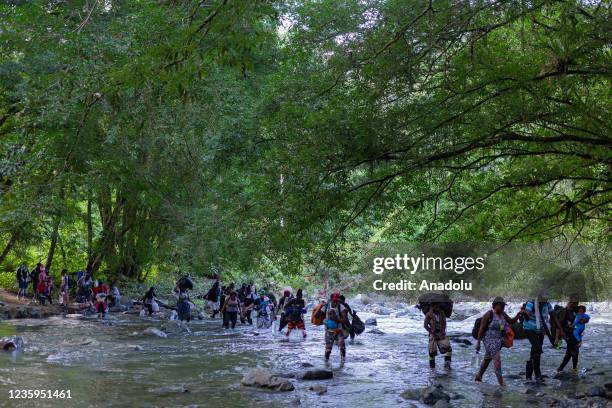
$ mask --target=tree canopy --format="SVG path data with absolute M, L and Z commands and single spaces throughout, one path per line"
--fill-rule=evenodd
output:
M 296 1 L 164 0 L 156 2 L 108 0 L 64 1 L 13 0 L 0 4 L 0 263 L 10 269 L 25 259 L 79 270 L 87 266 L 111 275 L 142 279 L 151 271 L 240 274 L 258 271 L 304 275 L 345 269 L 366 242 L 557 241 L 568 247 L 575 243 L 609 245 L 612 195 L 611 162 L 610 4 L 602 1 L 462 1 Z

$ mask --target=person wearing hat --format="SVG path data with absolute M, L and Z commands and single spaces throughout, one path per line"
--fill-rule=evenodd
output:
M 573 370 L 577 372 L 577 366 L 579 354 L 579 342 L 573 334 L 574 323 L 579 305 L 579 298 L 575 295 L 571 295 L 565 308 L 558 313 L 558 323 L 560 328 L 556 332 L 555 342 L 562 338 L 566 341 L 567 345 L 566 352 L 562 361 L 557 370 L 558 373 L 562 372 L 570 360 L 572 360 Z
M 325 322 L 325 357 L 326 363 L 329 359 L 335 342 L 340 350 L 341 362 L 344 363 L 346 358 L 346 344 L 345 340 L 349 335 L 348 327 L 350 324 L 348 318 L 348 311 L 341 303 L 341 295 L 338 293 L 333 293 L 330 298 L 330 302 L 325 305 L 324 312 L 326 317 Z
M 546 292 L 539 292 L 535 299 L 527 302 L 524 309 L 524 316 L 523 327 L 525 334 L 531 345 L 530 358 L 526 363 L 526 369 L 525 374 L 527 380 L 531 380 L 534 374 L 536 381 L 542 381 L 542 375 L 540 365 L 541 355 L 543 352 L 543 346 L 544 336 L 550 332 L 548 327 L 549 321 L 556 325 L 556 320 L 552 314 L 553 309 L 551 305 L 548 301 L 548 296 Z
M 517 322 L 522 312 L 519 312 L 514 318 L 510 318 L 504 311 L 506 304 L 503 298 L 498 296 L 492 301 L 492 309 L 484 314 L 481 320 L 476 347 L 478 353 L 481 347 L 481 341 L 484 341 L 485 349 L 485 355 L 479 370 L 475 378 L 475 382 L 480 382 L 490 363 L 493 359 L 494 365 L 494 371 L 500 386 L 505 386 L 502 373 L 501 356 L 501 351 L 503 344 L 503 340 L 508 330 L 509 326 Z

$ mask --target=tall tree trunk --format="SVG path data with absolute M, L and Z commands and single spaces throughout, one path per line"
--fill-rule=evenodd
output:
M 87 200 L 87 212 L 86 216 L 87 234 L 87 262 L 88 266 L 92 261 L 93 253 L 93 237 L 92 214 L 92 199 L 90 194 Z
M 8 242 L 4 249 L 0 255 L 0 264 L 3 262 L 6 257 L 10 252 L 17 241 L 17 234 L 13 232 L 10 237 Z
M 56 215 L 55 223 L 53 229 L 50 246 L 49 249 L 45 266 L 45 269 L 50 270 L 52 264 L 55 251 L 57 245 L 59 232 L 59 228 L 61 223 L 63 207 L 64 207 L 64 200 L 65 196 L 64 192 L 64 188 L 62 187 L 59 195 L 61 206 L 59 214 Z

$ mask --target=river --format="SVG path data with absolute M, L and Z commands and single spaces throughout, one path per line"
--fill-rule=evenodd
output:
M 192 405 L 203 407 L 282 407 L 297 405 L 309 407 L 322 406 L 379 407 L 398 404 L 422 406 L 418 401 L 406 401 L 399 395 L 404 390 L 425 387 L 438 380 L 453 397 L 452 407 L 509 407 L 550 406 L 541 396 L 576 392 L 589 385 L 610 383 L 612 370 L 612 352 L 609 340 L 612 336 L 612 314 L 604 307 L 590 312 L 593 318 L 587 327 L 579 365 L 583 370 L 581 378 L 563 382 L 550 378 L 532 394 L 524 393 L 529 386 L 518 374 L 524 371 L 524 362 L 528 355 L 528 341 L 517 341 L 512 349 L 503 349 L 503 364 L 508 388 L 498 393 L 492 368 L 488 369 L 483 386 L 472 382 L 476 368 L 473 364 L 474 347 L 453 342 L 453 369 L 446 372 L 439 356 L 436 373 L 429 370 L 427 356 L 427 338 L 422 328 L 422 314 L 414 308 L 395 309 L 391 315 L 373 314 L 373 307 L 363 307 L 362 320 L 376 316 L 378 330 L 384 334 L 371 333 L 372 325 L 348 347 L 347 363 L 341 368 L 337 348 L 332 355 L 333 380 L 323 381 L 294 380 L 295 392 L 273 392 L 240 386 L 240 378 L 254 367 L 269 368 L 273 373 L 287 374 L 303 371 L 303 365 L 323 366 L 323 330 L 307 324 L 308 339 L 298 343 L 283 342 L 269 330 L 256 331 L 252 326 L 239 326 L 234 330 L 222 330 L 219 319 L 206 319 L 189 323 L 190 332 L 184 331 L 173 322 L 130 315 L 114 314 L 104 321 L 76 316 L 0 321 L 0 336 L 21 335 L 26 345 L 24 352 L 0 353 L 0 407 L 83 407 L 94 406 L 153 407 L 182 407 Z M 12 389 L 71 390 L 70 400 L 12 400 L 7 397 Z M 556 350 L 547 345 L 542 363 L 544 373 L 551 377 L 565 350 Z M 450 321 L 448 333 L 472 341 L 469 335 L 475 316 L 459 321 Z M 141 335 L 147 327 L 164 328 L 169 334 L 167 338 Z M 321 396 L 307 389 L 314 384 L 327 385 L 327 392 Z M 465 305 L 464 310 L 485 310 L 486 305 Z

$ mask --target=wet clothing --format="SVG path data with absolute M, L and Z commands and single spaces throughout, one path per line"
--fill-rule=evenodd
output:
M 526 363 L 526 379 L 530 380 L 534 374 L 537 381 L 542 378 L 540 363 L 541 363 L 541 355 L 543 352 L 543 343 L 546 332 L 550 314 L 553 309 L 550 303 L 546 302 L 541 303 L 534 301 L 528 301 L 525 306 L 525 310 L 529 312 L 529 317 L 522 322 L 526 337 L 530 343 L 531 347 L 530 354 L 530 358 Z
M 180 320 L 189 322 L 191 319 L 191 304 L 189 298 L 188 291 L 184 290 L 179 293 L 179 298 L 177 304 L 177 313 Z
M 272 323 L 271 313 L 273 309 L 273 305 L 271 301 L 268 297 L 264 297 L 264 299 L 259 298 L 255 301 L 255 305 L 257 312 L 257 328 L 269 328 Z
M 431 368 L 435 368 L 435 358 L 439 352 L 444 355 L 445 361 L 447 365 L 450 364 L 452 349 L 449 339 L 446 334 L 446 317 L 444 312 L 440 310 L 438 314 L 431 311 L 426 314 L 424 326 L 429 333 L 428 349 L 429 357 L 429 363 Z
M 523 327 L 525 331 L 534 331 L 540 333 L 545 331 L 544 325 L 548 325 L 549 321 L 549 315 L 553 309 L 550 303 L 544 302 L 541 307 L 533 301 L 528 301 L 525 308 L 529 313 L 529 318 L 523 322 Z M 541 316 L 537 316 L 536 309 L 538 307 Z
M 223 327 L 227 328 L 231 325 L 232 329 L 235 328 L 237 322 L 238 314 L 240 311 L 240 302 L 237 296 L 233 300 L 231 296 L 226 299 L 224 307 L 223 322 Z
M 147 308 L 149 316 L 150 315 L 152 315 L 154 311 L 153 303 L 155 303 L 155 301 L 156 295 L 154 291 L 150 290 L 144 295 L 144 296 L 142 300 L 143 301 L 143 305 Z
M 345 340 L 349 333 L 347 328 L 342 323 L 334 322 L 330 322 L 332 315 L 334 315 L 338 320 L 342 318 L 347 310 L 346 307 L 339 303 L 334 308 L 330 301 L 325 306 L 323 311 L 327 317 L 324 322 L 326 328 L 325 335 L 325 358 L 328 359 L 331 354 L 334 342 L 340 348 L 341 359 L 344 360 L 346 355 L 346 344 Z M 330 315 L 330 311 L 333 307 L 333 311 Z
M 567 345 L 564 357 L 557 371 L 562 371 L 571 359 L 573 368 L 576 369 L 578 364 L 579 354 L 579 342 L 574 335 L 573 331 L 574 329 L 574 323 L 576 319 L 576 314 L 574 310 L 566 307 L 558 314 L 559 322 L 564 333 L 565 340 Z

